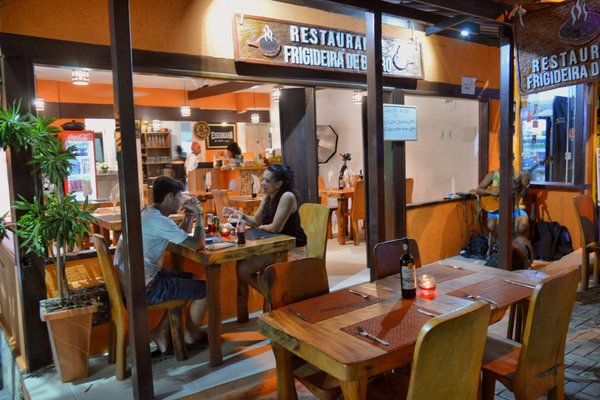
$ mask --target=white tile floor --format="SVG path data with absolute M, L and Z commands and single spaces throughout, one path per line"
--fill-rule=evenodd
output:
M 238 324 L 234 321 L 225 321 L 223 328 L 223 343 L 224 363 L 217 368 L 208 365 L 208 351 L 198 351 L 184 362 L 178 362 L 172 357 L 153 364 L 154 386 L 155 399 L 175 399 L 225 383 L 259 373 L 274 368 L 275 364 L 268 342 L 257 332 L 255 318 L 245 324 Z M 35 400 L 126 399 L 133 398 L 131 378 L 119 382 L 114 376 L 114 365 L 108 365 L 106 355 L 90 358 L 90 376 L 85 379 L 65 384 L 61 383 L 54 367 L 48 367 L 26 376 L 24 382 L 31 399 Z M 365 268 L 366 262 L 365 244 L 356 247 L 350 242 L 343 246 L 338 245 L 336 238 L 328 241 L 327 266 L 331 290 L 369 281 L 369 270 Z

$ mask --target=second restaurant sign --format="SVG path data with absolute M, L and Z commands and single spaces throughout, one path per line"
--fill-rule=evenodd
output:
M 354 73 L 365 73 L 367 69 L 366 40 L 365 34 L 311 25 L 258 17 L 242 16 L 238 14 L 234 16 L 234 35 L 236 39 L 235 52 L 235 60 L 245 62 L 278 65 Z M 423 70 L 420 43 L 414 40 L 382 38 L 382 54 L 383 74 L 404 78 L 423 79 Z

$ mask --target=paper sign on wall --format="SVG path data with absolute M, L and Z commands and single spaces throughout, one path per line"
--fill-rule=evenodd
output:
M 398 141 L 417 140 L 417 122 L 416 107 L 412 106 L 389 104 L 384 104 L 384 140 L 391 141 Z
M 461 92 L 461 94 L 466 95 L 475 95 L 476 82 L 476 78 L 470 77 L 462 77 Z

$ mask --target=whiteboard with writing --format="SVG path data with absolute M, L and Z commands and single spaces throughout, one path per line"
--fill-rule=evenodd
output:
M 389 104 L 384 104 L 384 140 L 389 141 L 398 141 L 417 140 L 417 106 L 412 106 Z

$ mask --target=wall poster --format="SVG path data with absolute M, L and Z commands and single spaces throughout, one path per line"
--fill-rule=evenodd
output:
M 522 25 L 519 18 L 515 18 L 514 25 L 519 75 L 519 90 L 522 95 L 544 91 L 554 88 L 579 84 L 600 79 L 600 0 L 573 0 L 548 6 L 536 11 L 528 11 L 522 18 Z

